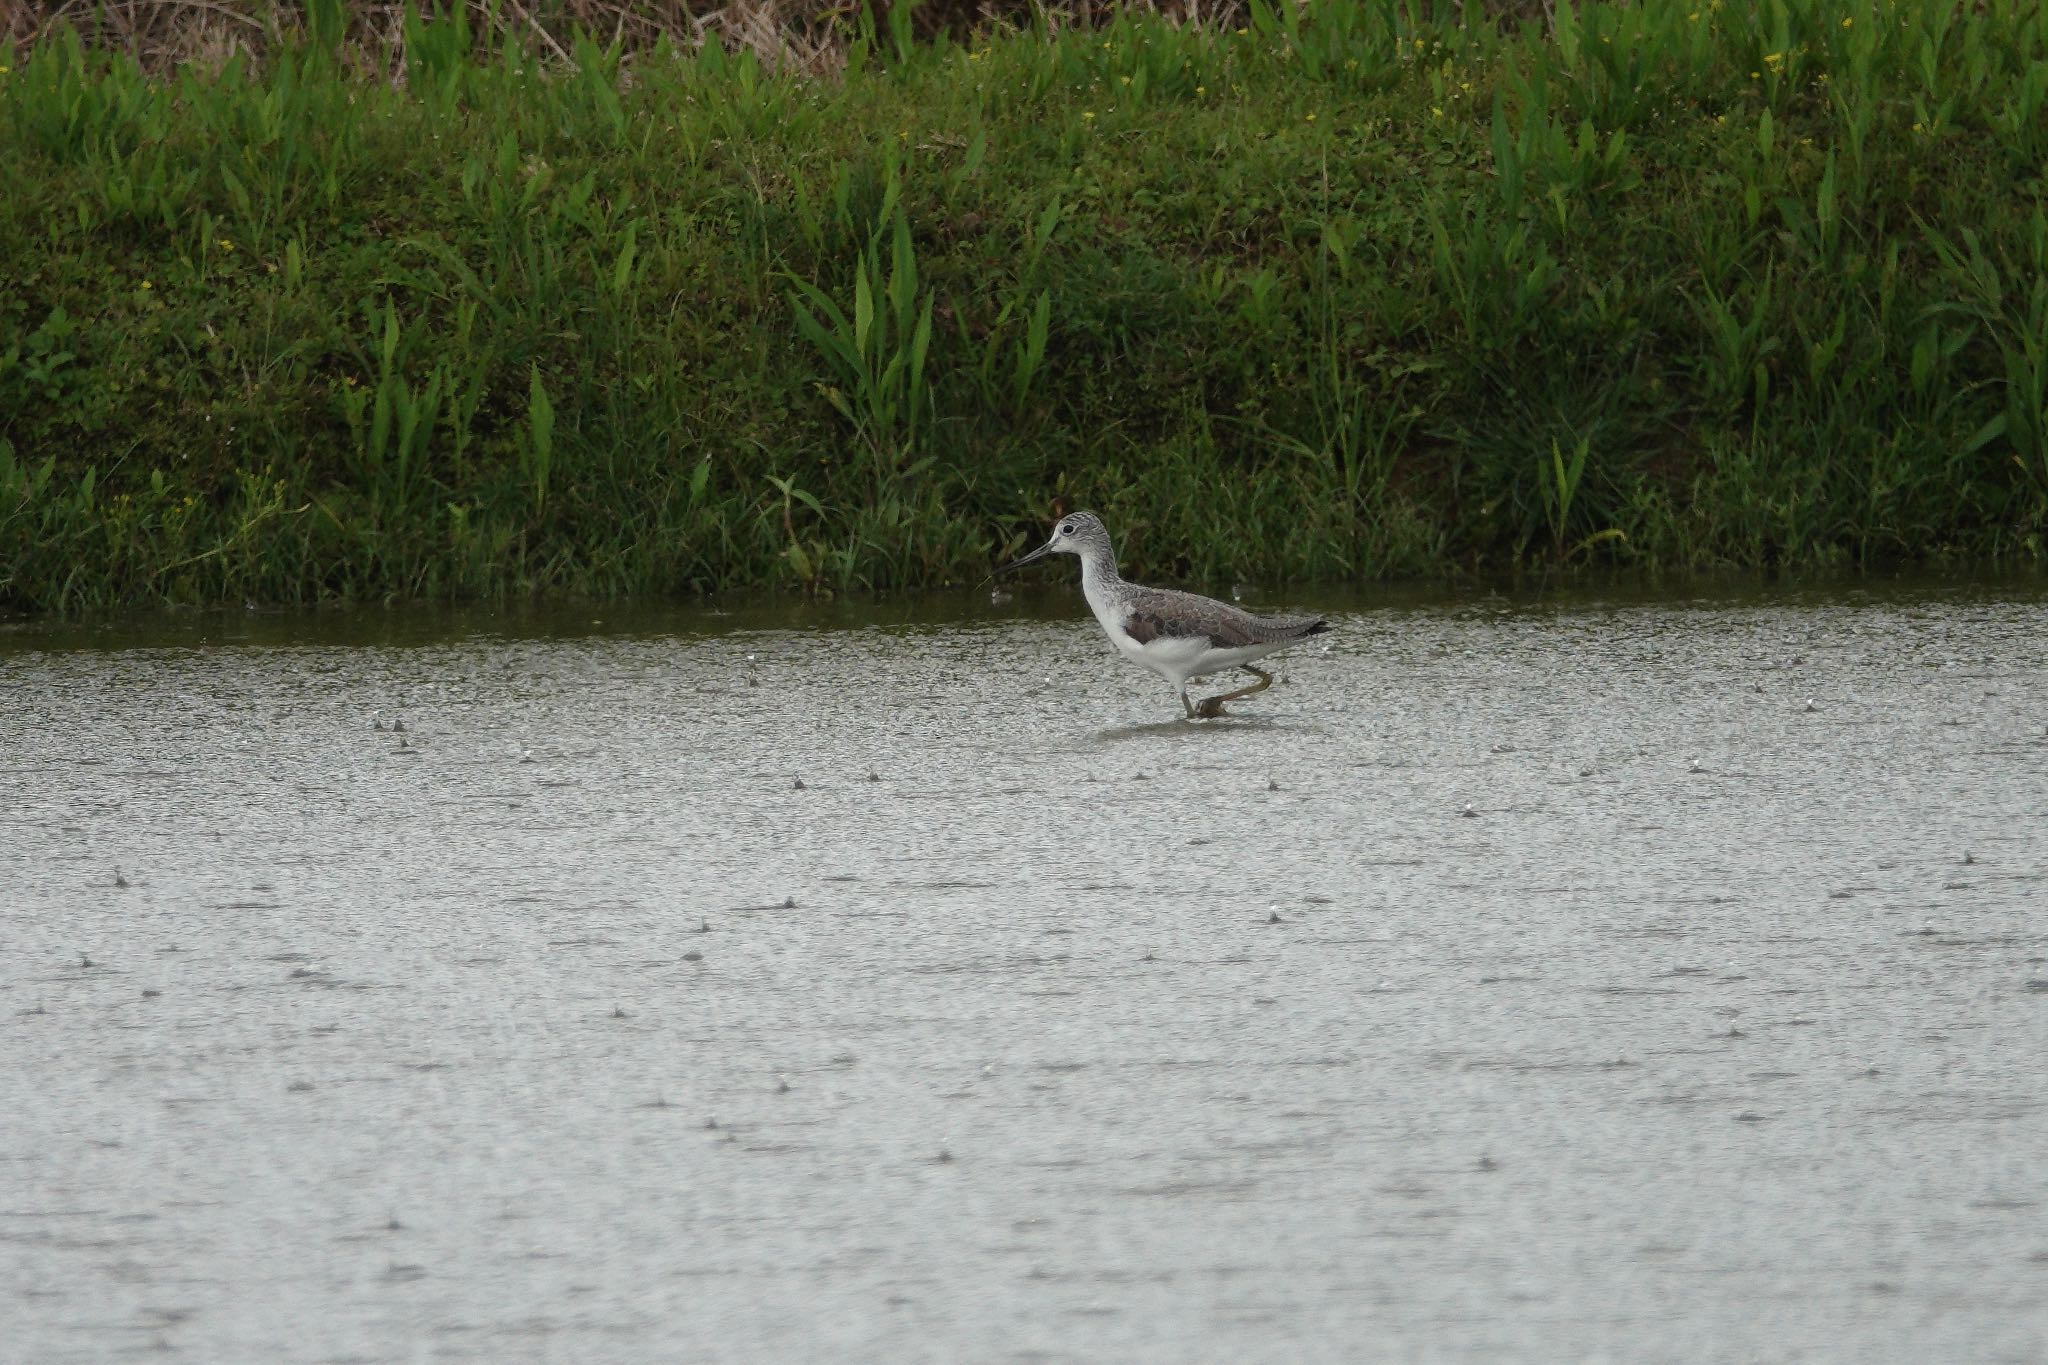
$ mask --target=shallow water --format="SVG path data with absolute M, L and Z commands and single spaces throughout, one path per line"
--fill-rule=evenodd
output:
M 1114 659 L 1071 591 L 874 607 L 226 617 L 0 633 L 0 1289 L 9 1359 L 94 1362 L 138 1351 L 203 1361 L 1073 1360 L 2017 1360 L 2048 1354 L 2048 592 L 2035 582 L 1792 593 L 1291 600 L 1336 612 L 1339 632 L 1286 657 L 1284 682 L 1221 722 L 1186 724 L 1163 683 Z

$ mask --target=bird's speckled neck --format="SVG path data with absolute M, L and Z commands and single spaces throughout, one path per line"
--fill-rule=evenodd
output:
M 1098 585 L 1107 589 L 1123 582 L 1117 567 L 1113 546 L 1105 533 L 1099 533 L 1085 541 L 1080 554 L 1084 591 L 1092 590 Z

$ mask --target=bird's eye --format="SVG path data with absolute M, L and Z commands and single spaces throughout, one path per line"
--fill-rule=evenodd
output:
M 1069 523 L 1061 526 L 1060 530 L 1061 534 L 1072 536 L 1077 533 L 1077 527 L 1073 524 Z

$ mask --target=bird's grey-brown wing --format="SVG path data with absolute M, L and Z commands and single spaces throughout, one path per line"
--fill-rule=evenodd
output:
M 1230 649 L 1291 642 L 1329 629 L 1321 618 L 1304 616 L 1257 616 L 1230 604 L 1194 594 L 1167 589 L 1141 588 L 1132 591 L 1125 601 L 1123 627 L 1133 640 L 1141 644 L 1160 638 L 1206 638 L 1213 647 Z

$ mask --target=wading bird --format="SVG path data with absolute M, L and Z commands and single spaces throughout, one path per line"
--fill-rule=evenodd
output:
M 1120 654 L 1153 670 L 1175 687 L 1188 719 L 1222 717 L 1223 703 L 1252 695 L 1270 686 L 1273 676 L 1250 663 L 1330 628 L 1322 618 L 1307 616 L 1258 616 L 1222 602 L 1186 592 L 1148 587 L 1125 581 L 1118 572 L 1111 538 L 1100 519 L 1087 511 L 1062 517 L 1045 546 L 999 569 L 1008 572 L 1055 553 L 1072 554 L 1081 559 L 1083 595 Z M 1193 703 L 1187 695 L 1188 680 L 1236 665 L 1255 675 L 1258 681 L 1238 690 Z

